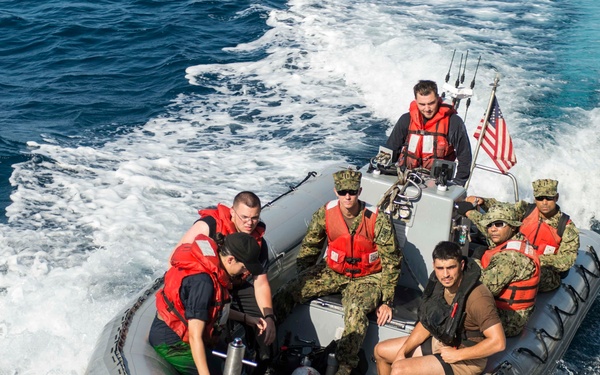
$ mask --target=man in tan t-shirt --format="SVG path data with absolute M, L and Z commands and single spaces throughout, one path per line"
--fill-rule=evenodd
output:
M 374 351 L 379 375 L 413 374 L 468 375 L 480 374 L 485 368 L 489 356 L 504 350 L 506 341 L 493 296 L 486 286 L 479 282 L 480 269 L 474 262 L 463 257 L 460 246 L 452 242 L 443 241 L 437 244 L 433 252 L 434 269 L 423 295 L 423 300 L 419 310 L 419 321 L 409 336 L 386 340 L 377 344 Z M 462 315 L 465 315 L 464 324 L 460 325 Z

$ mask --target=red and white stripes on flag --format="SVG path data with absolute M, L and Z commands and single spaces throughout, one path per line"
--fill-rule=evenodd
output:
M 483 140 L 480 145 L 492 159 L 500 171 L 507 173 L 510 168 L 515 165 L 517 161 L 514 153 L 512 141 L 507 129 L 506 123 L 503 117 L 496 97 L 494 96 L 485 131 Z M 482 119 L 476 130 L 474 137 L 479 139 L 484 119 Z

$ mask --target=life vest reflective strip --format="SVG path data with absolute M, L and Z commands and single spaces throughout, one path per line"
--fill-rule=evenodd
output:
M 484 338 L 483 332 L 477 331 L 464 331 L 464 320 L 466 317 L 466 302 L 471 292 L 479 285 L 480 269 L 472 259 L 464 257 L 465 265 L 461 282 L 450 306 L 444 297 L 444 288 L 435 275 L 435 271 L 431 273 L 429 280 L 423 293 L 423 299 L 418 311 L 419 320 L 424 327 L 438 340 L 444 344 L 450 346 L 459 347 L 460 345 L 469 346 L 476 344 L 471 338 Z
M 412 169 L 420 167 L 430 169 L 435 159 L 442 159 L 452 161 L 456 160 L 456 154 L 454 149 L 448 140 L 449 122 L 450 116 L 456 113 L 452 106 L 445 104 L 439 98 L 439 108 L 437 113 L 423 125 L 423 117 L 418 108 L 416 101 L 411 102 L 409 111 L 410 115 L 410 121 L 408 129 L 408 133 L 400 155 L 399 165 Z
M 496 305 L 499 309 L 516 311 L 525 309 L 533 306 L 536 298 L 540 277 L 540 264 L 538 256 L 533 249 L 528 245 L 526 241 L 510 240 L 504 243 L 486 251 L 480 260 L 483 268 L 487 268 L 490 263 L 493 256 L 502 251 L 517 251 L 523 254 L 533 261 L 535 265 L 535 271 L 531 278 L 526 280 L 512 282 L 501 291 L 497 297 L 495 295 Z
M 216 222 L 216 232 L 221 233 L 225 236 L 237 232 L 237 229 L 231 219 L 231 208 L 221 204 L 218 204 L 216 209 L 203 209 L 198 211 L 199 215 L 202 217 L 210 216 L 214 218 Z M 266 227 L 263 222 L 259 222 L 256 227 L 250 235 L 255 238 L 259 246 L 262 247 L 262 240 Z
M 171 266 L 164 276 L 164 287 L 157 292 L 156 297 L 157 312 L 169 327 L 185 342 L 189 342 L 188 325 L 183 304 L 179 294 L 182 281 L 185 277 L 202 273 L 208 274 L 213 282 L 214 294 L 209 311 L 209 319 L 206 324 L 203 334 L 204 339 L 211 341 L 219 334 L 227 317 L 230 298 L 228 290 L 231 286 L 230 278 L 226 271 L 220 266 L 220 261 L 217 251 L 217 244 L 207 236 L 198 235 L 193 243 L 180 245 L 174 252 L 171 258 Z
M 565 214 L 561 214 L 557 228 L 555 228 L 549 225 L 541 218 L 540 213 L 535 204 L 530 204 L 526 212 L 519 231 L 525 236 L 536 251 L 537 255 L 554 254 L 558 251 L 566 225 L 570 222 L 570 217 Z
M 377 246 L 374 242 L 375 234 L 375 224 L 378 212 L 376 208 L 374 210 L 364 207 L 362 220 L 355 232 L 351 234 L 341 212 L 338 200 L 332 200 L 325 207 L 325 221 L 326 231 L 328 238 L 328 245 L 326 253 L 327 257 L 327 265 L 336 272 L 349 277 L 360 277 L 376 273 L 381 271 L 381 263 L 378 252 Z

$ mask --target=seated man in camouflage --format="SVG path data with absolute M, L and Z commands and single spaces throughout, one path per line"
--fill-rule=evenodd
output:
M 521 223 L 517 219 L 517 213 L 511 205 L 497 205 L 490 208 L 488 212 L 482 217 L 480 223 L 486 228 L 487 236 L 496 245 L 484 253 L 481 259 L 474 260 L 482 267 L 480 280 L 491 291 L 495 298 L 498 311 L 506 336 L 510 337 L 520 334 L 534 309 L 534 305 L 540 277 L 540 266 L 538 257 L 532 247 L 527 244 L 519 230 Z
M 561 274 L 569 270 L 575 262 L 580 243 L 578 230 L 567 214 L 563 213 L 557 203 L 559 196 L 557 189 L 558 181 L 550 179 L 540 179 L 533 182 L 533 191 L 535 199 L 535 204 L 524 201 L 520 201 L 514 204 L 518 220 L 523 221 L 519 231 L 524 234 L 539 256 L 541 267 L 541 277 L 539 291 L 544 292 L 550 291 L 559 287 L 561 282 Z M 499 203 L 496 199 L 471 196 L 466 198 L 466 201 L 485 210 Z M 485 233 L 485 229 L 479 225 L 482 214 L 467 205 L 462 209 L 467 211 L 458 210 L 472 221 Z
M 296 303 L 304 303 L 313 298 L 341 292 L 344 312 L 344 330 L 336 348 L 336 355 L 339 365 L 336 375 L 349 375 L 352 369 L 358 365 L 358 354 L 367 330 L 368 322 L 367 314 L 375 310 L 377 315 L 377 324 L 382 325 L 392 320 L 392 307 L 395 290 L 400 271 L 401 253 L 397 245 L 394 228 L 389 217 L 376 209 L 367 208 L 358 198 L 361 192 L 361 173 L 353 170 L 341 170 L 334 174 L 334 189 L 338 199 L 332 200 L 314 213 L 301 247 L 297 260 L 298 278 L 284 286 L 274 297 L 274 303 L 277 316 L 282 319 L 286 317 Z M 318 262 L 326 239 L 328 243 L 325 262 Z
M 579 248 L 579 231 L 568 215 L 561 211 L 557 204 L 558 200 L 558 181 L 547 179 L 533 181 L 533 195 L 535 199 L 535 204 L 524 201 L 520 201 L 514 204 L 518 219 L 524 222 L 520 229 L 540 257 L 540 263 L 542 267 L 542 274 L 540 280 L 539 292 L 548 292 L 560 286 L 561 275 L 569 270 L 575 262 Z M 484 211 L 500 202 L 493 198 L 486 198 L 470 196 L 464 200 L 473 204 L 473 208 L 480 206 Z M 477 224 L 483 214 L 473 209 L 467 205 L 463 205 L 459 212 Z M 483 230 L 479 224 L 479 230 Z

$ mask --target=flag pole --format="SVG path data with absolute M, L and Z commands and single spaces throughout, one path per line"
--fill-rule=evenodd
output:
M 499 85 L 499 75 L 497 74 L 494 81 L 491 85 L 492 89 L 489 102 L 485 114 L 483 118 L 484 119 L 479 137 L 472 160 L 469 177 L 465 185 L 465 189 L 467 189 L 469 185 L 476 163 L 478 155 L 487 127 L 489 116 L 492 109 L 492 106 L 495 95 L 496 90 Z

